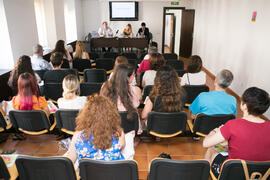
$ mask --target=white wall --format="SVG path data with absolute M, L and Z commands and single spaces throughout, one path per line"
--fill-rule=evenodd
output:
M 7 23 L 4 6 L 3 0 L 0 0 L 0 37 L 1 41 L 0 46 L 1 53 L 0 54 L 0 65 L 1 69 L 12 69 L 14 65 L 12 50 L 11 49 L 10 38 L 8 30 Z
M 18 57 L 24 54 L 29 55 L 33 54 L 32 53 L 32 48 L 34 43 L 35 45 L 38 41 L 37 27 L 36 24 L 34 6 L 34 1 L 32 0 L 22 0 L 18 1 L 12 0 L 4 0 L 4 7 L 6 15 L 8 29 L 10 38 L 10 42 L 12 50 L 14 61 L 15 62 Z
M 153 40 L 157 42 L 159 46 L 159 50 L 161 49 L 162 37 L 163 13 L 163 7 L 171 7 L 170 2 L 166 1 L 139 1 L 139 21 L 109 21 L 109 1 L 89 0 L 82 0 L 83 9 L 84 23 L 84 30 L 85 34 L 92 31 L 97 31 L 101 25 L 103 21 L 108 21 L 109 26 L 115 31 L 118 30 L 122 32 L 126 25 L 126 24 L 131 23 L 134 34 L 135 36 L 140 26 L 141 22 L 145 22 L 150 31 L 153 35 Z M 179 6 L 184 7 L 190 7 L 190 0 L 181 0 Z M 172 7 L 177 7 L 176 5 Z
M 85 35 L 84 30 L 84 19 L 82 9 L 82 1 L 80 0 L 74 0 L 75 2 L 75 10 L 76 22 L 77 32 L 77 36 L 78 40 L 84 40 Z
M 231 87 L 235 92 L 241 95 L 245 89 L 252 86 L 256 86 L 270 92 L 270 84 L 267 79 L 270 77 L 270 73 L 269 69 L 270 65 L 269 53 L 270 41 L 270 23 L 269 19 L 270 15 L 270 0 L 218 0 L 193 0 L 191 7 L 195 9 L 195 23 L 193 49 L 193 54 L 197 54 L 201 56 L 205 67 L 213 73 L 215 74 L 222 69 L 226 68 L 232 71 L 234 75 L 234 80 Z M 251 22 L 252 12 L 257 11 L 258 13 L 256 22 Z M 270 119 L 270 109 L 265 115 Z

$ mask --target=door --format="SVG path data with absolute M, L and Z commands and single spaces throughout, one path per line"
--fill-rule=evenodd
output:
M 192 54 L 193 35 L 194 26 L 194 22 L 195 10 L 183 10 L 182 13 L 181 31 L 180 42 L 180 48 L 179 52 L 180 56 L 187 58 L 191 56 Z
M 175 32 L 175 19 L 174 14 L 169 13 L 165 15 L 165 35 L 164 48 L 164 52 L 167 53 L 173 53 L 174 51 Z

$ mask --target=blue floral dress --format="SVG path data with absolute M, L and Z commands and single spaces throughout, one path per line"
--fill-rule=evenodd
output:
M 94 144 L 91 144 L 92 140 L 93 140 L 93 136 L 90 137 L 89 140 L 86 141 L 86 139 L 82 132 L 83 131 L 81 131 L 77 139 L 76 138 L 75 146 L 78 159 L 79 160 L 83 158 L 87 158 L 97 160 L 111 161 L 116 160 L 122 160 L 125 158 L 124 157 L 121 153 L 121 147 L 117 139 L 113 136 L 112 143 L 112 147 L 108 149 L 104 150 L 100 149 L 95 149 Z

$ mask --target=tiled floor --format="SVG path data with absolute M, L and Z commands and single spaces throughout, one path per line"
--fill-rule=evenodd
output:
M 140 179 L 146 179 L 150 166 L 151 160 L 155 158 L 160 154 L 164 152 L 170 154 L 174 160 L 184 160 L 203 159 L 206 149 L 202 147 L 202 139 L 199 141 L 195 141 L 190 137 L 177 137 L 173 138 L 167 139 L 162 139 L 158 142 L 154 141 L 148 142 L 143 142 L 141 141 L 135 149 L 135 154 L 134 159 L 138 162 L 139 176 Z M 54 135 L 30 136 L 27 136 L 27 139 L 23 141 L 12 141 L 12 135 L 10 135 L 8 140 L 4 143 L 0 144 L 0 153 L 6 150 L 16 149 L 17 153 L 22 154 L 42 157 L 53 156 L 61 156 L 67 151 L 59 147 L 57 137 Z M 207 75 L 207 84 L 210 88 L 210 91 L 214 89 L 213 83 L 214 81 Z M 241 113 L 239 109 L 239 101 L 238 104 L 238 112 L 237 117 L 241 116 Z

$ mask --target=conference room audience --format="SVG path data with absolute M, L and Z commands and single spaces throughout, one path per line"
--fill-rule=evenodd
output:
M 38 44 L 33 47 L 33 56 L 31 56 L 31 62 L 33 71 L 34 70 L 52 70 L 52 67 L 50 63 L 49 65 L 49 62 L 44 59 L 43 58 L 43 51 L 44 51 L 42 46 Z
M 12 101 L 12 105 L 14 109 L 19 110 L 43 110 L 49 117 L 50 112 L 48 106 L 48 104 L 45 98 L 40 96 L 38 86 L 35 78 L 31 73 L 25 72 L 20 75 L 18 81 L 18 95 L 13 97 Z
M 208 136 L 206 136 L 203 142 L 203 146 L 208 148 L 204 158 L 210 162 L 212 171 L 217 178 L 220 173 L 222 164 L 225 160 L 230 159 L 239 159 L 251 161 L 270 161 L 270 155 L 269 151 L 270 147 L 270 140 L 269 136 L 270 128 L 270 122 L 259 117 L 268 110 L 270 103 L 269 94 L 265 91 L 256 87 L 253 87 L 246 89 L 242 96 L 241 101 L 240 107 L 243 112 L 243 117 L 239 119 L 230 120 L 224 125 L 211 131 Z M 228 156 L 224 156 L 216 151 L 215 147 L 213 146 L 226 141 L 228 142 Z
M 143 21 L 141 24 L 141 28 L 139 28 L 138 33 L 136 34 L 138 34 L 140 38 L 145 38 L 149 39 L 149 29 L 147 28 L 145 23 Z
M 114 69 L 113 67 L 113 72 L 110 74 L 109 79 L 111 79 L 113 75 L 114 72 L 119 64 L 128 64 L 128 59 L 124 56 L 117 56 L 115 60 Z M 135 86 L 136 84 L 136 79 L 134 75 L 134 78 L 131 84 L 131 85 Z
M 61 67 L 63 63 L 63 54 L 59 52 L 56 52 L 51 55 L 51 62 L 53 66 L 53 70 L 49 71 L 47 71 L 44 75 L 44 83 L 62 83 L 63 80 L 65 76 L 69 75 L 67 74 L 72 74 L 77 75 L 77 74 L 76 70 L 72 69 L 61 69 Z
M 141 115 L 142 119 L 147 119 L 148 115 L 151 111 L 162 112 L 180 112 L 183 108 L 186 95 L 185 91 L 184 90 L 180 85 L 178 78 L 178 75 L 175 70 L 171 67 L 167 65 L 161 67 L 157 73 L 155 78 L 154 85 L 147 99 L 143 110 Z
M 121 119 L 115 104 L 108 99 L 110 98 L 104 97 L 96 94 L 89 96 L 84 108 L 80 111 L 76 119 L 76 131 L 72 139 L 71 144 L 67 153 L 66 152 L 66 156 L 70 158 L 74 164 L 77 159 L 87 158 L 97 160 L 111 161 L 116 160 L 123 160 L 124 158 L 120 150 L 125 147 L 125 138 L 124 133 L 121 127 Z
M 143 76 L 142 83 L 142 87 L 144 87 L 150 85 L 154 85 L 154 80 L 156 76 L 156 72 L 165 64 L 165 59 L 162 54 L 157 53 L 155 54 L 151 54 L 150 58 L 149 59 L 150 66 L 150 70 L 145 71 L 144 75 Z
M 199 55 L 194 55 L 189 58 L 189 59 L 186 72 L 181 79 L 181 85 L 201 85 L 206 84 L 206 74 L 203 70 L 202 72 L 202 61 Z
M 127 120 L 133 121 L 133 113 L 138 111 L 137 110 L 138 106 L 140 105 L 141 93 L 140 89 L 138 87 L 134 86 L 131 85 L 133 79 L 135 75 L 134 69 L 132 65 L 128 64 L 122 64 L 118 65 L 111 79 L 105 82 L 100 91 L 100 94 L 112 100 L 112 102 L 116 104 L 118 108 L 118 111 L 127 111 Z M 134 130 L 125 134 L 126 142 L 126 146 L 123 151 L 123 155 L 125 156 L 125 159 L 133 159 L 134 153 L 134 142 L 135 132 Z
M 192 113 L 191 115 L 194 120 L 195 116 L 199 113 L 202 113 L 207 115 L 224 114 L 232 114 L 236 115 L 237 113 L 237 103 L 235 97 L 234 97 L 230 95 L 225 92 L 226 88 L 229 87 L 232 82 L 233 78 L 233 74 L 228 70 L 222 70 L 222 71 L 218 73 L 215 79 L 214 83 L 214 87 L 215 87 L 214 91 L 200 93 L 197 97 L 192 103 L 189 107 Z
M 89 55 L 88 54 L 85 50 L 84 45 L 82 41 L 77 41 L 76 44 L 76 48 L 74 53 L 73 54 L 73 59 L 89 59 Z
M 100 37 L 112 37 L 113 35 L 112 29 L 109 27 L 107 22 L 105 20 L 102 24 L 102 27 L 99 28 L 98 33 Z
M 59 40 L 56 42 L 55 49 L 50 53 L 53 54 L 57 52 L 58 53 L 62 53 L 63 55 L 63 59 L 67 59 L 69 63 L 71 69 L 72 67 L 72 58 L 70 54 L 65 48 L 65 41 L 63 40 Z
M 87 98 L 84 96 L 79 96 L 80 92 L 80 83 L 78 79 L 75 75 L 71 74 L 68 74 L 64 79 L 62 84 L 63 90 L 63 97 L 58 99 L 57 102 L 59 108 L 62 109 L 82 109 L 84 106 L 86 102 Z
M 133 37 L 132 27 L 131 24 L 127 24 L 123 31 L 122 36 L 125 37 Z
M 17 95 L 18 91 L 18 79 L 21 74 L 27 72 L 33 75 L 37 83 L 41 83 L 41 80 L 39 76 L 33 71 L 31 63 L 31 60 L 29 56 L 24 55 L 20 57 L 19 58 L 16 62 L 14 69 L 11 71 L 10 76 L 8 82 L 9 87 L 12 89 L 12 96 Z

